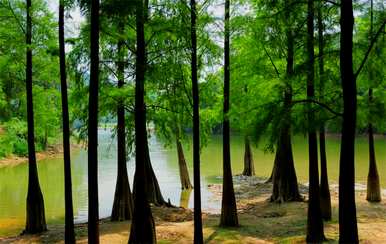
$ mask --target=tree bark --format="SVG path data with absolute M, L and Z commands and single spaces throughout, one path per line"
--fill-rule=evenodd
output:
M 100 5 L 99 0 L 92 0 L 91 5 L 91 10 L 90 49 L 90 60 L 91 64 L 90 73 L 89 98 L 88 134 L 88 209 L 88 239 L 89 243 L 98 244 L 99 242 L 99 214 L 98 191 L 98 101 L 99 79 L 99 7 Z
M 190 197 L 192 190 L 193 189 L 186 189 L 188 190 L 183 190 L 181 191 L 180 200 L 180 207 L 184 208 L 188 208 L 189 204 Z
M 145 56 L 146 50 L 145 41 L 144 24 L 145 20 L 144 15 L 144 5 L 143 0 L 136 2 L 136 21 L 137 43 L 136 66 L 135 108 L 135 126 L 136 168 L 134 179 L 134 210 L 129 239 L 128 243 L 156 243 L 156 238 L 155 225 L 147 197 L 145 184 L 147 183 L 145 170 L 147 158 L 148 157 L 146 148 L 147 144 L 146 119 L 146 112 L 144 98 L 145 92 L 144 88 L 145 78 L 145 72 L 146 60 Z
M 28 188 L 26 206 L 26 222 L 25 233 L 33 234 L 42 232 L 47 230 L 45 216 L 44 201 L 39 182 L 36 159 L 35 148 L 34 124 L 33 101 L 33 95 L 32 91 L 33 87 L 32 82 L 32 27 L 31 8 L 32 10 L 31 0 L 27 0 L 26 3 L 27 18 L 26 35 L 26 43 L 27 47 L 26 54 L 26 87 L 27 107 L 28 141 L 28 157 L 29 161 L 28 168 Z
M 320 159 L 321 170 L 320 183 L 320 203 L 322 215 L 323 219 L 327 221 L 331 220 L 331 200 L 329 186 L 327 168 L 327 160 L 325 142 L 325 127 L 323 122 L 319 130 L 319 137 Z M 320 2 L 318 10 L 318 34 L 319 56 L 319 80 L 320 78 L 319 92 L 320 100 L 323 99 L 324 87 L 324 37 L 323 12 L 323 4 L 324 3 Z
M 353 72 L 353 59 L 352 55 L 353 41 L 353 29 L 354 21 L 352 0 L 342 0 L 340 4 L 341 14 L 340 24 L 341 26 L 340 49 L 340 70 L 342 83 L 344 108 L 343 115 L 340 160 L 339 191 L 339 231 L 340 235 L 339 239 L 340 243 L 358 243 L 358 235 L 355 198 L 355 137 L 356 121 L 357 99 L 356 81 Z
M 131 192 L 130 187 L 127 171 L 126 156 L 126 145 L 125 122 L 125 116 L 124 103 L 123 99 L 118 100 L 117 113 L 117 145 L 118 149 L 117 156 L 117 179 L 113 204 L 111 218 L 112 221 L 121 221 L 128 220 L 132 218 L 133 205 L 133 200 Z M 124 40 L 118 40 L 117 50 L 119 58 L 117 64 L 118 86 L 119 89 L 123 89 L 124 83 L 124 57 L 123 52 Z M 122 35 L 124 26 L 123 23 L 120 23 L 120 30 Z
M 293 75 L 294 57 L 294 37 L 290 27 L 287 23 L 286 29 L 287 49 L 286 86 L 284 92 L 284 118 L 280 129 L 279 136 L 272 175 L 273 190 L 270 200 L 274 202 L 299 201 L 303 200 L 302 196 L 299 193 L 297 179 L 294 164 L 291 140 L 291 116 L 292 88 L 290 82 Z M 286 19 L 289 20 L 291 16 L 289 7 L 291 6 L 291 1 L 286 1 L 285 12 Z
M 247 176 L 254 176 L 255 174 L 254 164 L 252 150 L 251 151 L 250 141 L 248 137 L 249 136 L 245 136 L 245 143 L 244 162 L 244 169 L 242 175 Z
M 320 203 L 319 179 L 318 164 L 318 154 L 316 130 L 314 126 L 315 120 L 311 105 L 308 103 L 307 119 L 308 117 L 308 139 L 309 161 L 309 197 L 308 206 L 307 229 L 306 242 L 319 243 L 325 241 L 323 226 L 323 222 Z M 314 0 L 308 0 L 307 7 L 307 52 L 308 56 L 307 65 L 307 99 L 314 99 L 315 95 L 314 86 L 314 25 Z
M 184 154 L 182 145 L 178 135 L 176 137 L 176 144 L 178 156 L 178 160 L 179 170 L 180 175 L 181 189 L 184 190 L 193 189 L 193 187 L 190 181 L 188 170 Z
M 203 243 L 202 219 L 201 206 L 200 169 L 200 150 L 199 111 L 199 91 L 198 87 L 197 66 L 197 47 L 196 24 L 197 19 L 196 0 L 190 0 L 191 24 L 191 69 L 192 87 L 193 109 L 193 157 L 194 179 L 194 243 L 199 244 Z
M 65 197 L 65 243 L 75 243 L 74 221 L 73 212 L 72 187 L 71 170 L 70 143 L 70 130 L 69 121 L 68 100 L 67 87 L 66 74 L 65 51 L 64 26 L 64 0 L 59 0 L 59 35 L 60 67 L 61 89 L 62 106 L 63 140 L 64 169 Z
M 224 58 L 224 87 L 223 122 L 223 177 L 222 204 L 220 222 L 220 226 L 226 227 L 230 227 L 239 226 L 238 222 L 237 209 L 234 191 L 232 173 L 231 167 L 230 148 L 230 127 L 228 115 L 229 110 L 230 76 L 230 53 L 229 55 L 230 43 L 229 23 L 230 13 L 230 0 L 225 0 L 225 23 Z

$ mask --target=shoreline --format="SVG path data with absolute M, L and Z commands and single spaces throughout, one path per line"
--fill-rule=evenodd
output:
M 49 145 L 45 151 L 36 152 L 36 161 L 62 157 L 63 155 L 63 147 L 61 143 L 57 143 L 59 144 Z M 13 167 L 28 162 L 28 156 L 23 156 L 11 155 L 4 158 L 0 159 L 0 168 L 5 167 Z M 72 152 L 74 151 L 78 151 L 82 146 L 81 144 L 75 143 L 71 143 L 70 147 Z

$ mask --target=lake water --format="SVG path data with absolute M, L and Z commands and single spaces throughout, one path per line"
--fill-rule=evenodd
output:
M 0 168 L 0 236 L 5 236 L 18 234 L 23 230 L 25 223 L 25 205 L 28 177 L 28 168 L 26 164 Z M 184 205 L 193 206 L 193 194 L 181 196 L 176 150 L 172 148 L 165 148 L 153 136 L 150 140 L 150 151 L 153 167 L 161 188 L 162 193 L 165 199 L 169 199 L 175 205 Z M 44 196 L 47 222 L 53 224 L 64 222 L 64 191 L 63 160 L 59 158 L 38 161 L 38 167 L 39 177 L 42 190 Z M 109 217 L 111 210 L 116 180 L 116 143 L 111 138 L 110 132 L 101 130 L 99 134 L 99 195 L 100 217 Z M 201 155 L 202 193 L 202 206 L 204 211 L 218 212 L 221 205 L 219 201 L 211 199 L 211 193 L 207 188 L 207 184 L 221 183 L 222 165 L 222 151 L 221 136 L 214 136 L 203 150 Z M 87 221 L 87 151 L 81 150 L 72 155 L 72 167 L 73 193 L 75 222 L 81 222 Z M 301 136 L 296 136 L 293 140 L 293 149 L 297 174 L 299 182 L 307 182 L 308 176 L 308 162 L 307 139 Z M 358 137 L 356 145 L 356 181 L 365 184 L 368 170 L 368 146 L 366 137 Z M 327 140 L 328 168 L 330 182 L 337 182 L 338 176 L 339 149 L 340 139 L 335 136 L 329 136 Z M 274 155 L 267 153 L 258 148 L 253 148 L 256 174 L 262 177 L 268 177 L 271 173 Z M 243 138 L 238 136 L 232 136 L 231 151 L 233 174 L 240 174 L 243 169 L 243 157 L 244 149 Z M 377 160 L 382 186 L 386 189 L 386 137 L 380 137 L 375 139 Z M 190 172 L 192 176 L 192 151 L 187 147 L 185 152 Z M 134 172 L 134 160 L 129 160 L 128 169 L 131 186 Z M 190 200 L 180 202 L 184 198 Z

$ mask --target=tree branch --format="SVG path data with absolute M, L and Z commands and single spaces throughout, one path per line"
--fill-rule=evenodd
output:
M 383 23 L 380 27 L 373 38 L 372 39 L 370 43 L 370 45 L 357 71 L 355 72 L 354 77 L 357 78 L 364 66 L 374 45 L 375 44 L 378 37 L 382 31 L 386 24 L 386 20 L 385 19 Z
M 298 103 L 314 103 L 320 106 L 321 107 L 325 108 L 327 110 L 331 113 L 337 116 L 343 116 L 343 113 L 339 112 L 336 111 L 331 108 L 327 105 L 323 103 L 316 100 L 310 99 L 303 99 L 299 100 L 294 100 L 292 101 L 292 105 L 294 105 Z

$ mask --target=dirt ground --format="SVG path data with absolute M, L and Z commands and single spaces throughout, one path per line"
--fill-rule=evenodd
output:
M 219 218 L 217 214 L 203 213 L 204 239 L 206 243 L 305 243 L 305 237 L 307 209 L 307 202 L 296 202 L 281 204 L 267 202 L 272 185 L 263 183 L 261 179 L 254 177 L 244 177 L 236 176 L 234 180 L 236 197 L 238 202 L 238 213 L 241 226 L 237 228 L 218 228 Z M 153 207 L 153 214 L 155 219 L 158 243 L 193 243 L 193 218 L 191 210 L 180 208 Z M 357 212 L 360 243 L 386 243 L 386 202 L 372 204 L 365 201 L 366 193 L 363 188 L 357 187 Z M 107 219 L 101 220 L 100 229 L 100 237 L 101 243 L 127 243 L 130 226 L 130 221 L 113 223 Z M 26 235 L 0 239 L 0 243 L 63 243 L 63 225 L 52 225 L 47 232 L 40 235 Z M 325 234 L 329 243 L 337 243 L 338 237 L 338 229 L 337 186 L 332 184 L 331 188 L 333 220 L 325 224 Z M 76 232 L 78 243 L 87 243 L 87 224 L 76 225 Z M 215 193 L 215 198 L 221 198 L 221 185 L 209 185 L 210 190 Z M 300 190 L 302 194 L 306 196 L 307 186 L 301 185 Z M 382 198 L 386 199 L 385 191 Z

